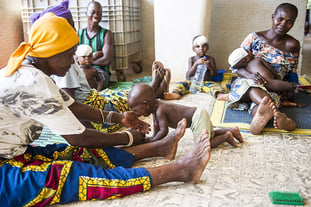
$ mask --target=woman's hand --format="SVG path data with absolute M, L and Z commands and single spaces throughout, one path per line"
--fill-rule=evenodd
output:
M 256 74 L 251 74 L 249 78 L 254 80 L 256 83 L 256 84 L 260 85 L 264 85 L 268 82 L 261 76 L 261 74 L 257 72 Z
M 149 124 L 143 121 L 139 120 L 136 114 L 132 111 L 127 111 L 129 112 L 124 112 L 122 115 L 121 123 L 125 126 L 131 128 L 136 129 L 143 133 L 149 133 L 150 130 L 151 132 L 150 126 Z

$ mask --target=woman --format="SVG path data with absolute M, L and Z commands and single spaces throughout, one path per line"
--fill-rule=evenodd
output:
M 64 76 L 73 62 L 73 57 L 79 39 L 74 30 L 64 18 L 58 17 L 51 13 L 47 13 L 33 25 L 29 34 L 29 43 L 23 42 L 11 56 L 7 66 L 0 71 L 0 168 L 0 206 L 43 206 L 58 203 L 62 204 L 80 200 L 109 199 L 122 197 L 126 195 L 148 190 L 154 186 L 172 181 L 197 183 L 210 157 L 210 144 L 206 130 L 202 135 L 193 152 L 178 160 L 156 168 L 131 168 L 133 161 L 154 156 L 162 156 L 168 159 L 173 159 L 176 153 L 178 141 L 184 135 L 186 124 L 185 120 L 181 120 L 176 130 L 171 133 L 161 141 L 143 144 L 144 138 L 143 134 L 133 130 L 120 133 L 114 133 L 108 134 L 85 128 L 77 119 L 101 122 L 119 122 L 129 127 L 137 128 L 144 132 L 148 131 L 146 124 L 138 120 L 132 112 L 121 114 L 99 110 L 77 102 L 57 87 L 49 76 L 53 75 Z M 71 145 L 57 144 L 39 147 L 29 145 L 39 136 L 44 124 L 54 133 L 62 135 Z M 111 147 L 116 145 L 124 145 L 119 148 Z
M 64 77 L 51 75 L 57 86 L 63 89 L 68 94 L 77 101 L 81 103 L 87 104 L 97 109 L 102 109 L 108 111 L 115 111 L 122 113 L 130 110 L 127 103 L 127 99 L 128 91 L 120 90 L 116 91 L 110 89 L 106 89 L 100 92 L 100 93 L 90 87 L 84 74 L 81 70 L 76 60 Z M 159 66 L 163 65 L 155 61 L 152 67 L 157 69 L 157 73 L 153 73 L 151 86 L 154 90 L 157 98 L 161 98 L 163 96 L 163 92 L 167 90 L 169 82 L 170 71 L 165 70 Z M 49 12 L 51 12 L 60 17 L 67 19 L 68 23 L 74 27 L 74 23 L 71 12 L 69 9 L 69 1 L 66 0 L 57 5 L 49 7 L 40 13 L 33 13 L 29 18 L 32 24 L 36 21 L 43 15 Z M 104 132 L 113 132 L 119 129 L 121 125 L 119 123 L 105 124 L 107 123 L 85 122 L 82 123 L 87 127 L 92 128 Z M 91 1 L 89 7 L 99 9 L 98 5 L 101 5 Z M 91 5 L 94 3 L 94 7 Z
M 268 30 L 249 34 L 241 45 L 244 49 L 251 52 L 256 57 L 261 57 L 272 66 L 284 81 L 290 72 L 295 74 L 297 69 L 300 47 L 300 45 L 298 41 L 287 33 L 293 26 L 298 14 L 298 9 L 293 4 L 283 3 L 278 6 L 272 16 L 272 28 Z M 286 116 L 286 114 L 279 112 L 277 109 L 280 104 L 279 96 L 277 94 L 269 92 L 264 86 L 265 81 L 261 76 L 257 77 L 244 69 L 240 69 L 236 71 L 240 77 L 233 84 L 229 96 L 228 107 L 239 110 L 250 109 L 253 117 L 250 129 L 251 133 L 258 134 L 263 130 L 269 120 L 273 117 L 274 119 L 274 127 L 280 129 L 289 130 L 294 130 L 296 126 L 295 122 Z

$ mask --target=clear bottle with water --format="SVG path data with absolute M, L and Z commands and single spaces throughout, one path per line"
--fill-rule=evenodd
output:
M 198 94 L 200 92 L 203 80 L 204 80 L 204 78 L 207 68 L 205 64 L 199 64 L 197 67 L 196 71 L 191 83 L 190 89 L 189 89 L 191 93 L 196 94 Z

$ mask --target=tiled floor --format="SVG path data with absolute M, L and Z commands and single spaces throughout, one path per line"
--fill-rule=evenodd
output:
M 202 176 L 200 183 L 195 185 L 191 184 L 175 183 L 171 183 L 156 187 L 147 192 L 125 197 L 121 199 L 102 201 L 89 201 L 64 205 L 67 207 L 98 206 L 133 206 L 138 207 L 153 206 L 157 207 L 162 206 L 189 206 L 194 207 L 198 206 L 211 207 L 268 207 L 273 206 L 269 199 L 268 193 L 271 191 L 290 191 L 299 192 L 305 200 L 305 206 L 311 206 L 311 136 L 299 136 L 279 134 L 266 134 L 255 136 L 247 133 L 243 133 L 245 142 L 235 148 L 227 144 L 224 144 L 212 150 L 211 158 Z M 210 112 L 212 103 L 214 100 L 211 96 L 204 94 L 194 95 L 190 94 L 175 102 L 187 105 L 205 106 Z M 176 159 L 193 148 L 192 132 L 188 129 L 179 144 Z M 151 167 L 160 165 L 170 161 L 159 158 L 153 158 L 136 163 L 134 167 Z
M 94 207 L 105 206 L 114 207 L 118 206 L 141 207 L 181 207 L 204 207 L 271 207 L 286 206 L 284 205 L 274 205 L 270 202 L 268 194 L 271 191 L 290 191 L 299 192 L 304 199 L 305 205 L 311 207 L 311 136 L 304 136 L 280 134 L 264 134 L 256 136 L 246 133 L 243 134 L 245 142 L 238 147 L 235 148 L 225 144 L 213 149 L 211 158 L 203 174 L 199 184 L 170 183 L 156 187 L 147 192 L 125 197 L 121 199 L 101 201 L 91 201 L 74 203 L 63 205 L 67 207 Z M 206 107 L 209 112 L 214 100 L 212 97 L 205 94 L 193 95 L 189 94 L 182 99 L 174 102 L 191 106 L 193 105 Z M 311 36 L 305 39 L 305 46 L 303 50 L 304 57 L 302 62 L 303 74 L 311 75 Z M 176 158 L 180 157 L 193 148 L 193 143 L 191 130 L 187 129 L 185 134 L 179 144 Z M 160 158 L 152 158 L 136 163 L 134 167 L 151 167 L 161 165 L 170 161 Z M 141 74 L 136 74 L 130 69 L 124 71 L 128 81 L 151 74 L 151 69 L 143 69 Z M 113 73 L 112 80 L 116 79 L 115 73 Z

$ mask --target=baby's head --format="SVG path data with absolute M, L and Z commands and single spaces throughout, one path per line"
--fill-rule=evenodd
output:
M 154 108 L 155 102 L 156 104 L 156 99 L 153 90 L 150 85 L 144 84 L 138 84 L 133 86 L 133 88 L 129 91 L 128 98 L 128 106 L 134 111 L 137 116 L 149 116 Z
M 208 42 L 206 37 L 202 35 L 198 35 L 193 38 L 192 43 L 193 47 L 192 47 L 194 52 L 199 56 L 201 57 L 205 56 L 207 51 L 208 51 L 209 47 Z
M 79 44 L 75 53 L 76 57 L 77 55 L 77 60 L 80 65 L 91 65 L 91 64 L 93 60 L 93 53 L 92 49 L 89 45 L 83 44 L 80 45 Z
M 247 63 L 252 59 L 247 57 L 251 57 L 251 54 L 250 54 L 245 50 L 242 48 L 238 48 L 234 50 L 233 51 L 229 56 L 228 59 L 228 63 L 229 63 L 231 68 L 242 68 L 246 66 L 247 64 Z

